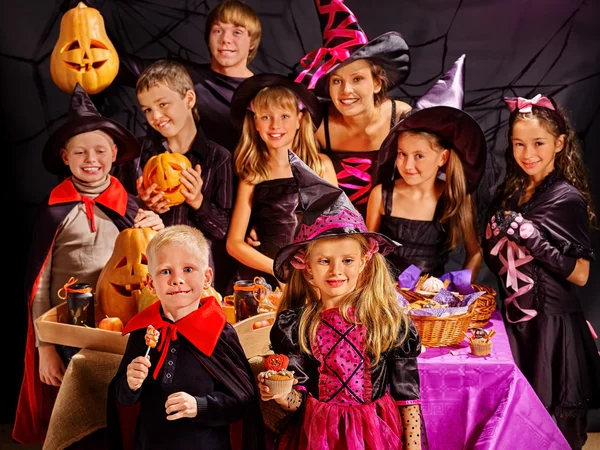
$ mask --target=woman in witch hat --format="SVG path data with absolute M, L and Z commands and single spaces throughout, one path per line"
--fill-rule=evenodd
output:
M 272 271 L 273 259 L 278 249 L 291 242 L 297 222 L 295 210 L 298 202 L 298 191 L 292 176 L 287 154 L 288 149 L 292 149 L 311 167 L 320 175 L 336 184 L 335 173 L 330 159 L 319 152 L 314 133 L 322 118 L 320 104 L 316 96 L 304 86 L 284 76 L 276 74 L 258 74 L 244 81 L 233 94 L 231 110 L 232 116 L 242 130 L 242 137 L 234 155 L 234 167 L 240 181 L 227 237 L 227 251 L 241 263 L 237 276 L 238 280 L 253 280 L 255 276 L 262 276 L 274 288 L 277 284 Z M 250 245 L 245 238 L 250 226 L 259 240 Z
M 388 32 L 370 41 L 359 25 L 356 16 L 340 0 L 326 0 L 316 2 L 323 38 L 323 46 L 303 58 L 301 63 L 305 68 L 295 80 L 305 82 L 324 102 L 324 120 L 316 135 L 321 148 L 331 158 L 336 171 L 339 185 L 346 193 L 359 212 L 365 217 L 368 198 L 376 171 L 378 150 L 390 130 L 401 116 L 410 110 L 410 106 L 404 102 L 388 98 L 387 92 L 405 81 L 409 72 L 409 49 L 403 37 L 398 32 Z
M 483 175 L 486 159 L 486 144 L 484 134 L 478 123 L 468 114 L 462 111 L 464 88 L 464 73 L 465 55 L 462 55 L 453 66 L 416 104 L 411 112 L 393 128 L 382 147 L 376 185 L 370 195 L 366 222 L 368 229 L 381 232 L 403 244 L 388 257 L 397 275 L 410 265 L 416 265 L 421 271 L 438 277 L 444 273 L 444 266 L 448 262 L 450 250 L 462 244 L 467 252 L 463 267 L 472 270 L 472 280 L 476 278 L 483 259 L 476 223 L 476 212 L 471 197 Z

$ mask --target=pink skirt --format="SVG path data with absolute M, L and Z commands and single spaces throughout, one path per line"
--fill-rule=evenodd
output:
M 278 450 L 389 450 L 402 449 L 401 437 L 403 432 L 399 411 L 393 399 L 388 393 L 379 399 L 368 404 L 349 406 L 342 406 L 319 401 L 310 395 L 307 397 L 303 420 L 296 426 L 286 431 L 282 437 L 278 446 Z

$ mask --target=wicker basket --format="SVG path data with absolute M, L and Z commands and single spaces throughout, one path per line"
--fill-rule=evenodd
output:
M 488 323 L 492 314 L 496 308 L 496 291 L 490 287 L 476 284 L 471 285 L 475 291 L 485 291 L 485 293 L 479 296 L 470 306 L 469 310 L 474 314 L 469 328 L 480 328 L 485 327 Z
M 445 317 L 409 315 L 417 328 L 420 338 L 422 344 L 427 347 L 436 347 L 457 345 L 463 340 L 471 322 L 473 315 L 471 311 L 467 313 Z

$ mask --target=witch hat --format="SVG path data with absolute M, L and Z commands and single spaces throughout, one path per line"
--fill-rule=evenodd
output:
M 305 56 L 299 63 L 305 68 L 297 77 L 296 81 L 306 83 L 320 97 L 329 98 L 329 90 L 327 84 L 327 75 L 339 68 L 360 59 L 369 59 L 383 67 L 390 84 L 390 89 L 403 83 L 408 76 L 410 69 L 409 47 L 403 37 L 397 32 L 389 32 L 370 40 L 360 26 L 356 17 L 348 7 L 340 0 L 314 0 L 318 12 L 323 41 L 323 46 Z
M 467 181 L 467 190 L 470 194 L 477 188 L 485 169 L 487 149 L 484 133 L 477 121 L 467 113 L 462 110 L 464 97 L 464 75 L 466 55 L 463 54 L 445 74 L 418 100 L 408 115 L 394 126 L 384 141 L 379 154 L 379 162 L 377 178 L 377 184 L 389 182 L 394 178 L 398 136 L 401 132 L 409 130 L 429 132 L 438 136 L 454 150 L 461 160 Z
M 49 172 L 62 177 L 72 174 L 61 158 L 60 151 L 65 145 L 67 141 L 76 135 L 97 130 L 101 130 L 111 136 L 117 146 L 118 152 L 114 164 L 120 164 L 139 156 L 140 150 L 137 140 L 133 134 L 119 123 L 100 114 L 86 92 L 78 82 L 74 89 L 66 122 L 59 127 L 47 140 L 42 153 L 42 161 L 44 166 Z
M 289 149 L 288 152 L 292 173 L 297 185 L 300 199 L 297 210 L 301 217 L 298 224 L 293 242 L 280 249 L 274 259 L 274 274 L 281 282 L 285 283 L 289 277 L 290 263 L 296 252 L 312 240 L 329 237 L 339 237 L 354 234 L 361 234 L 376 241 L 379 247 L 379 252 L 385 255 L 396 249 L 400 244 L 379 233 L 368 231 L 361 215 L 354 207 L 344 191 L 332 185 L 320 177 Z

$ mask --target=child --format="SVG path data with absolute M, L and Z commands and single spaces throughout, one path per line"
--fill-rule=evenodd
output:
M 291 242 L 297 221 L 295 212 L 298 200 L 298 192 L 288 160 L 288 149 L 292 149 L 319 174 L 331 182 L 336 183 L 332 164 L 328 157 L 319 153 L 313 134 L 321 119 L 319 102 L 312 92 L 302 85 L 278 74 L 261 74 L 250 78 L 240 85 L 232 100 L 232 115 L 239 124 L 243 123 L 243 134 L 234 157 L 235 170 L 240 179 L 227 242 L 227 251 L 242 264 L 238 272 L 238 279 L 252 279 L 256 276 L 262 276 L 275 288 L 276 282 L 273 276 L 273 258 L 279 248 Z M 244 240 L 249 226 L 254 227 L 261 244 L 254 248 Z
M 509 144 L 506 150 L 506 179 L 498 191 L 491 210 L 492 215 L 486 230 L 485 249 L 488 265 L 501 278 L 506 274 L 506 283 L 501 282 L 505 323 L 515 361 L 557 423 L 573 449 L 582 449 L 586 440 L 587 411 L 600 406 L 600 358 L 576 294 L 576 286 L 584 286 L 588 279 L 590 262 L 594 257 L 589 235 L 589 226 L 595 218 L 583 163 L 575 133 L 562 109 L 551 99 L 538 94 L 533 99 L 517 98 L 505 99 L 511 112 L 509 119 Z
M 142 111 L 152 129 L 142 141 L 140 157 L 135 160 L 129 176 L 129 189 L 133 189 L 131 179 L 135 176 L 137 193 L 150 209 L 160 214 L 166 225 L 183 224 L 194 226 L 204 232 L 211 245 L 211 265 L 215 270 L 215 288 L 221 292 L 234 274 L 228 267 L 232 264 L 225 251 L 225 237 L 228 229 L 233 199 L 233 177 L 230 153 L 219 145 L 206 139 L 198 123 L 198 114 L 193 83 L 184 66 L 172 60 L 160 60 L 147 67 L 138 80 L 136 88 L 138 100 Z M 182 192 L 186 199 L 185 203 L 171 207 L 163 197 L 163 193 L 153 194 L 154 185 L 145 190 L 142 185 L 142 170 L 151 157 L 166 151 L 184 154 L 194 166 L 181 173 L 181 181 L 184 187 Z
M 275 273 L 280 281 L 287 284 L 277 318 L 270 334 L 273 352 L 288 355 L 289 370 L 293 371 L 298 386 L 288 394 L 271 395 L 263 377 L 258 376 L 262 400 L 275 400 L 284 410 L 294 412 L 279 442 L 278 449 L 302 449 L 325 448 L 336 450 L 352 448 L 379 449 L 420 449 L 427 444 L 420 408 L 419 377 L 416 358 L 421 348 L 417 331 L 399 306 L 394 285 L 384 255 L 399 245 L 381 234 L 368 232 L 361 217 L 341 189 L 332 186 L 322 180 L 295 156 L 291 155 L 290 160 L 302 199 L 302 221 L 293 242 L 278 251 L 274 265 Z
M 312 62 L 298 77 L 297 81 L 310 80 L 309 85 L 319 97 L 325 98 L 323 123 L 315 135 L 323 151 L 331 158 L 336 171 L 339 184 L 364 218 L 366 213 L 368 199 L 376 175 L 379 150 L 383 141 L 401 116 L 411 109 L 407 103 L 389 98 L 387 92 L 403 83 L 408 76 L 410 67 L 408 45 L 398 32 L 389 32 L 370 40 L 357 22 L 356 17 L 343 2 L 336 0 L 321 0 L 316 3 L 323 36 L 323 47 L 307 56 L 300 62 L 304 65 L 305 59 Z M 323 57 L 314 57 L 322 52 Z
M 444 273 L 450 250 L 462 244 L 467 252 L 463 268 L 472 270 L 472 278 L 474 282 L 483 260 L 476 224 L 476 212 L 471 196 L 483 175 L 486 159 L 486 144 L 483 132 L 477 122 L 462 110 L 464 87 L 464 68 L 465 54 L 454 65 L 416 104 L 411 113 L 396 125 L 384 143 L 380 152 L 379 183 L 372 191 L 369 199 L 366 223 L 368 230 L 377 231 L 401 242 L 402 246 L 389 255 L 388 259 L 393 267 L 395 277 L 410 265 L 416 265 L 423 272 L 439 277 Z
M 213 297 L 201 298 L 202 291 L 211 285 L 212 271 L 208 265 L 209 251 L 208 243 L 200 231 L 187 225 L 168 226 L 152 238 L 147 248 L 149 270 L 147 280 L 151 290 L 160 300 L 129 320 L 123 334 L 131 333 L 121 364 L 109 388 L 109 407 L 114 395 L 121 405 L 140 404 L 135 436 L 134 449 L 189 449 L 193 448 L 230 449 L 230 425 L 244 418 L 242 440 L 244 449 L 264 449 L 264 433 L 256 386 L 244 352 L 233 327 L 228 323 L 218 301 Z M 158 345 L 150 350 L 147 357 L 146 331 L 150 324 L 159 332 Z M 111 428 L 118 423 L 114 407 L 109 409 L 108 423 Z M 113 429 L 109 435 L 119 436 Z M 113 443 L 115 448 L 120 447 L 119 443 Z
M 26 445 L 44 441 L 54 400 L 71 357 L 78 349 L 41 342 L 34 333 L 33 320 L 64 301 L 57 293 L 72 276 L 95 287 L 100 273 L 112 254 L 116 237 L 121 230 L 131 227 L 151 227 L 157 230 L 163 228 L 162 220 L 155 213 L 139 209 L 134 197 L 128 194 L 117 179 L 109 175 L 113 163 L 123 163 L 138 155 L 139 149 L 135 137 L 119 123 L 100 115 L 82 87 L 78 83 L 72 96 L 68 119 L 49 138 L 43 150 L 43 164 L 48 171 L 64 179 L 40 206 L 34 232 L 27 272 L 28 328 L 27 332 L 24 377 L 17 408 L 13 438 Z

